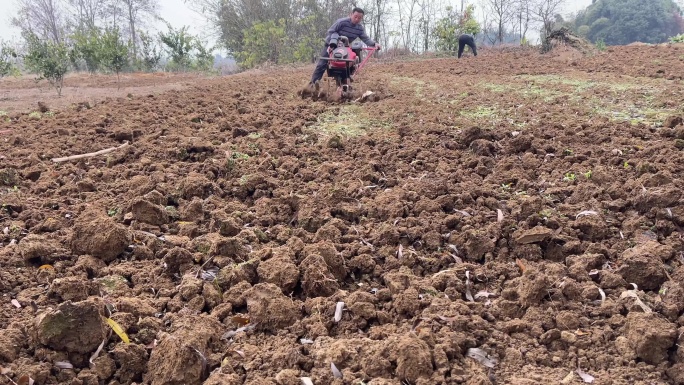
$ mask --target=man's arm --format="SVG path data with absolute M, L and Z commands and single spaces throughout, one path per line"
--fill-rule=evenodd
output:
M 376 44 L 377 43 L 373 40 L 366 34 L 365 29 L 366 28 L 361 27 L 362 29 L 362 31 L 359 37 L 366 45 L 371 46 L 375 46 Z
M 344 19 L 339 19 L 328 29 L 327 34 L 327 38 L 329 38 L 332 34 L 336 34 L 339 33 L 339 30 L 341 22 Z

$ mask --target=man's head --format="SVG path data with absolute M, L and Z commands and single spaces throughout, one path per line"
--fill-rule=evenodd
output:
M 364 10 L 358 7 L 354 7 L 350 15 L 351 20 L 353 24 L 358 24 L 363 21 L 364 14 Z

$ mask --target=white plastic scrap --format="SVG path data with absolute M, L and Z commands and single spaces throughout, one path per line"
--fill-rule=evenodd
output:
M 341 372 L 332 361 L 331 364 L 331 369 L 334 378 L 342 379 L 343 377 L 342 373 Z
M 583 216 L 598 215 L 598 212 L 591 210 L 584 210 L 586 211 L 582 211 L 576 215 L 576 219 L 577 219 Z
M 337 302 L 334 317 L 334 322 L 337 323 L 342 319 L 342 314 L 345 304 L 344 302 Z
M 466 356 L 474 359 L 484 366 L 490 368 L 494 368 L 498 362 L 495 358 L 490 358 L 484 350 L 477 348 L 469 348 L 467 351 Z
M 300 343 L 304 345 L 309 344 L 313 344 L 314 342 L 313 340 L 304 338 L 301 338 L 300 341 Z
M 498 209 L 497 210 L 497 222 L 502 222 L 504 218 L 504 214 L 503 214 L 502 210 Z
M 11 302 L 11 304 L 17 308 L 21 308 L 22 307 L 18 300 L 14 299 L 12 299 Z
M 621 299 L 625 298 L 630 297 L 635 299 L 635 303 L 647 314 L 652 312 L 651 308 L 642 301 L 639 297 L 637 291 L 638 291 L 638 287 L 636 284 L 632 283 L 630 284 L 635 288 L 632 290 L 627 290 L 621 293 L 620 298 Z
M 479 291 L 479 292 L 475 294 L 474 298 L 476 299 L 483 298 L 488 298 L 491 296 L 495 296 L 496 294 L 491 292 L 483 291 Z
M 202 280 L 209 281 L 213 281 L 215 280 L 217 276 L 219 271 L 218 267 L 212 267 L 206 270 L 201 270 L 201 272 L 200 276 Z
M 572 382 L 574 378 L 574 373 L 575 372 L 571 371 L 559 382 L 562 384 L 568 384 Z
M 313 381 L 308 377 L 302 377 L 300 378 L 302 385 L 314 385 Z
M 256 326 L 256 324 L 251 324 L 251 323 L 237 329 L 230 331 L 227 332 L 222 335 L 220 339 L 225 340 L 230 339 L 236 335 L 242 332 L 245 332 L 254 329 Z
M 475 301 L 471 292 L 471 285 L 472 285 L 469 277 L 470 273 L 467 269 L 466 272 L 466 291 L 465 295 L 467 300 L 471 302 L 473 302 Z
M 594 377 L 585 372 L 579 368 L 576 371 L 576 372 L 582 379 L 585 383 L 593 383 L 595 379 Z
M 73 369 L 73 365 L 68 361 L 58 361 L 54 363 L 55 367 L 56 367 L 60 369 Z
M 89 361 L 92 365 L 94 362 L 92 362 L 96 359 L 103 348 L 107 340 L 107 338 L 106 337 L 98 347 L 97 349 L 90 358 Z
M 604 303 L 606 299 L 606 295 L 603 289 L 599 287 L 599 289 L 598 287 L 599 293 L 601 297 L 601 303 Z

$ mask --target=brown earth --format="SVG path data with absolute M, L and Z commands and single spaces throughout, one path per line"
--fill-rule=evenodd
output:
M 360 91 L 372 90 L 377 97 L 367 103 L 325 103 L 296 96 L 312 69 L 275 69 L 221 77 L 127 75 L 119 95 L 113 77 L 72 76 L 66 84 L 80 90 L 61 99 L 26 79 L 0 81 L 4 96 L 0 109 L 0 383 L 73 384 L 300 384 L 305 376 L 315 384 L 582 384 L 582 375 L 593 375 L 595 384 L 684 384 L 684 264 L 682 182 L 684 138 L 684 48 L 680 45 L 615 47 L 590 57 L 525 50 L 485 51 L 477 57 L 372 62 L 356 83 Z M 56 163 L 50 159 L 117 147 L 130 144 L 100 156 Z M 119 325 L 131 342 L 125 343 L 105 321 L 108 317 Z

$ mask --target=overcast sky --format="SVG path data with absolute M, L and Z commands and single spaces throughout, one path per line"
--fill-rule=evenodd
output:
M 190 27 L 190 33 L 194 35 L 199 35 L 205 38 L 206 28 L 203 27 L 204 23 L 201 17 L 187 7 L 182 0 L 160 0 L 161 9 L 160 11 L 161 17 L 171 23 L 176 29 L 186 25 Z M 17 12 L 18 7 L 15 0 L 0 0 L 0 40 L 8 40 L 19 39 L 20 35 L 19 31 L 15 28 L 11 26 L 10 20 Z M 566 14 L 585 8 L 591 4 L 592 0 L 566 0 L 566 5 L 563 13 Z M 159 30 L 166 30 L 165 26 L 161 23 L 155 26 Z M 470 2 L 477 3 L 482 0 Z
M 190 28 L 189 32 L 194 35 L 200 35 L 204 37 L 202 33 L 205 29 L 203 27 L 204 23 L 201 17 L 187 7 L 182 0 L 160 0 L 159 2 L 161 7 L 160 14 L 162 18 L 166 20 L 177 29 L 188 24 Z M 12 17 L 16 15 L 18 8 L 15 0 L 0 0 L 0 40 L 10 40 L 20 38 L 20 33 L 16 28 L 12 27 L 10 21 Z M 157 30 L 166 30 L 165 26 L 162 22 L 155 26 Z

